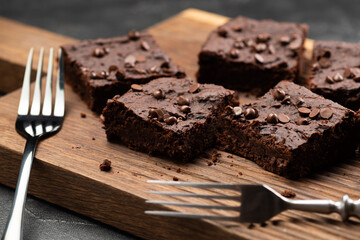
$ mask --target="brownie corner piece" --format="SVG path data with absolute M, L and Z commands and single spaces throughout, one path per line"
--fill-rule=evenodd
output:
M 198 81 L 202 83 L 213 83 L 221 85 L 227 88 L 242 91 L 258 90 L 259 93 L 264 93 L 274 86 L 280 81 L 285 79 L 294 81 L 297 77 L 299 61 L 303 51 L 303 44 L 307 34 L 308 27 L 304 24 L 300 24 L 284 22 L 278 22 L 271 20 L 255 20 L 239 16 L 231 20 L 211 33 L 202 47 L 199 57 L 199 70 L 197 74 Z
M 288 81 L 282 81 L 254 103 L 243 105 L 241 109 L 234 111 L 229 108 L 221 114 L 220 127 L 217 136 L 218 145 L 220 149 L 234 153 L 253 161 L 265 169 L 272 172 L 288 178 L 296 178 L 305 176 L 315 171 L 327 168 L 337 162 L 344 160 L 349 156 L 354 154 L 358 144 L 359 119 L 353 111 L 314 93 L 306 88 Z
M 149 33 L 145 32 L 130 31 L 127 36 L 104 39 L 88 40 L 62 46 L 64 54 L 65 81 L 71 85 L 74 91 L 78 93 L 87 104 L 91 110 L 100 113 L 106 104 L 107 99 L 111 99 L 117 94 L 122 94 L 130 89 L 131 84 L 143 84 L 160 77 L 185 77 L 184 71 L 173 62 L 159 47 L 153 38 Z
M 105 129 L 109 141 L 117 141 L 122 143 L 132 149 L 154 155 L 161 155 L 185 162 L 191 160 L 207 148 L 214 146 L 216 129 L 215 118 L 216 113 L 229 104 L 228 102 L 233 100 L 233 91 L 211 84 L 199 84 L 187 79 L 165 78 L 161 78 L 152 81 L 129 91 L 121 96 L 116 96 L 108 102 L 103 112 Z
M 360 107 L 360 44 L 356 43 L 352 43 L 331 41 L 315 41 L 313 56 L 313 60 L 311 68 L 312 72 L 309 81 L 310 89 L 314 92 L 338 103 L 357 112 Z

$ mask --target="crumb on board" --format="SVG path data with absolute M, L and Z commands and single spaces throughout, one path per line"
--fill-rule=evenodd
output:
M 81 118 L 86 118 L 86 114 L 82 112 L 80 114 Z
M 248 229 L 252 229 L 256 226 L 252 223 L 251 223 L 248 225 Z
M 92 140 L 96 140 L 95 137 L 92 137 Z
M 267 223 L 265 222 L 263 222 L 259 225 L 262 227 L 266 227 L 267 225 Z
M 227 155 L 227 158 L 233 158 L 233 155 Z
M 100 170 L 103 171 L 110 171 L 111 167 L 111 161 L 107 159 L 102 160 L 104 161 L 99 165 Z
M 182 172 L 181 171 L 181 168 L 179 168 L 175 171 L 178 173 Z
M 173 178 L 173 181 L 179 181 L 179 180 L 175 175 Z
M 219 153 L 215 150 L 214 150 L 211 157 L 212 162 L 214 163 L 218 162 L 218 159 L 221 155 L 221 153 Z
M 285 190 L 280 194 L 283 196 L 287 198 L 295 198 L 296 197 L 296 193 L 291 190 Z
M 239 171 L 238 173 L 240 177 L 241 175 L 242 177 L 243 173 Z

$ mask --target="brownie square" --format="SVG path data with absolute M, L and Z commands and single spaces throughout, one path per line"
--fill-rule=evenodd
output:
M 199 84 L 187 79 L 161 78 L 130 90 L 122 96 L 115 96 L 112 100 L 108 100 L 107 105 L 103 111 L 104 123 L 108 140 L 113 141 L 118 141 L 135 150 L 140 151 L 154 155 L 164 155 L 174 159 L 186 162 L 190 160 L 207 148 L 214 146 L 216 126 L 214 117 L 216 113 L 228 105 L 228 101 L 232 101 L 233 97 L 233 91 L 225 89 L 221 86 L 217 86 L 212 84 Z
M 310 81 L 310 89 L 314 92 L 332 100 L 346 107 L 356 111 L 360 108 L 360 44 L 342 42 L 326 41 L 316 41 L 314 45 L 314 49 L 312 69 L 312 75 Z
M 274 86 L 281 80 L 295 80 L 297 76 L 298 72 L 299 61 L 302 54 L 304 41 L 307 35 L 308 25 L 283 22 L 278 22 L 271 20 L 263 20 L 259 21 L 239 16 L 231 20 L 211 33 L 202 47 L 199 57 L 199 70 L 197 74 L 198 82 L 203 83 L 213 83 L 221 85 L 227 88 L 242 91 L 252 91 L 259 94 L 264 93 Z
M 100 113 L 106 104 L 107 99 L 110 99 L 117 94 L 122 94 L 130 89 L 131 84 L 143 84 L 160 77 L 184 77 L 185 73 L 161 50 L 151 35 L 146 32 L 142 32 L 130 31 L 128 36 L 105 39 L 89 40 L 62 46 L 64 51 L 65 75 L 65 81 L 71 85 L 75 92 L 77 92 L 88 105 L 91 110 Z
M 336 162 L 344 160 L 349 156 L 353 154 L 358 142 L 357 135 L 359 123 L 357 115 L 352 111 L 334 102 L 312 92 L 306 88 L 287 81 L 281 81 L 275 88 L 253 103 L 244 105 L 240 107 L 226 107 L 226 111 L 220 116 L 217 138 L 219 148 L 242 156 L 251 160 L 267 170 L 289 178 L 297 178 L 307 175 L 312 172 L 332 165 Z

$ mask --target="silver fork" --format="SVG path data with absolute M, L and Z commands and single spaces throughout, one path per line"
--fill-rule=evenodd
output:
M 197 183 L 185 182 L 163 181 L 152 180 L 147 182 L 149 183 L 164 185 L 170 185 L 180 187 L 190 187 L 206 189 L 227 189 L 239 192 L 237 196 L 221 195 L 212 195 L 191 193 L 177 192 L 149 191 L 149 193 L 161 195 L 210 199 L 222 199 L 233 200 L 239 202 L 239 206 L 209 205 L 178 202 L 160 201 L 148 200 L 145 202 L 153 204 L 172 205 L 191 208 L 216 209 L 238 211 L 240 215 L 234 216 L 204 215 L 198 214 L 193 214 L 171 211 L 145 211 L 146 214 L 173 217 L 194 218 L 198 218 L 218 220 L 224 220 L 244 222 L 259 223 L 265 222 L 283 211 L 292 209 L 296 210 L 329 214 L 335 212 L 339 213 L 345 222 L 351 215 L 360 219 L 360 199 L 356 201 L 351 200 L 348 195 L 344 195 L 341 201 L 335 202 L 331 200 L 291 200 L 287 199 L 266 185 L 229 184 L 213 183 Z
M 32 65 L 33 49 L 30 50 L 25 71 L 18 111 L 18 115 L 15 126 L 17 132 L 27 140 L 25 147 L 17 184 L 11 211 L 1 240 L 18 240 L 22 239 L 23 219 L 23 213 L 26 200 L 29 178 L 35 151 L 38 141 L 59 131 L 62 125 L 65 110 L 64 93 L 64 83 L 63 64 L 62 49 L 58 50 L 58 63 L 56 89 L 56 97 L 54 107 L 54 111 L 52 111 L 52 83 L 53 61 L 53 49 L 51 48 L 49 54 L 49 58 L 44 100 L 41 113 L 40 115 L 41 103 L 42 71 L 44 50 L 41 47 L 33 97 L 30 113 L 29 114 L 30 92 L 30 81 Z

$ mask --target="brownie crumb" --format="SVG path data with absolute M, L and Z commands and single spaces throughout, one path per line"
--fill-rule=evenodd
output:
M 287 198 L 295 198 L 296 197 L 296 193 L 290 190 L 285 190 L 280 194 L 283 196 Z
M 252 229 L 256 226 L 252 223 L 251 223 L 248 225 L 248 229 Z
M 95 137 L 92 137 L 92 140 L 96 140 Z
M 264 222 L 259 225 L 262 227 L 264 227 L 268 225 L 266 224 L 268 223 Z
M 86 114 L 82 112 L 80 114 L 81 118 L 86 118 Z
M 233 155 L 227 155 L 227 158 L 233 158 Z
M 230 164 L 230 167 L 233 167 L 233 164 Z
M 169 168 L 168 166 L 167 170 L 171 170 L 170 166 Z
M 106 159 L 99 165 L 100 170 L 103 171 L 110 171 L 111 167 L 111 161 Z
M 208 166 L 212 166 L 214 163 L 210 161 L 206 161 Z
M 179 168 L 175 171 L 178 173 L 182 172 L 181 171 L 181 169 Z
M 272 225 L 276 226 L 280 224 L 278 223 L 281 221 L 277 220 L 273 220 L 272 222 L 271 220 Z
M 212 162 L 214 163 L 218 162 L 218 157 L 219 157 L 222 155 L 216 151 L 217 150 L 214 150 L 211 157 Z
M 244 174 L 242 172 L 238 172 L 239 176 L 240 176 Z
M 179 179 L 178 178 L 174 176 L 173 179 L 173 181 L 179 181 Z

